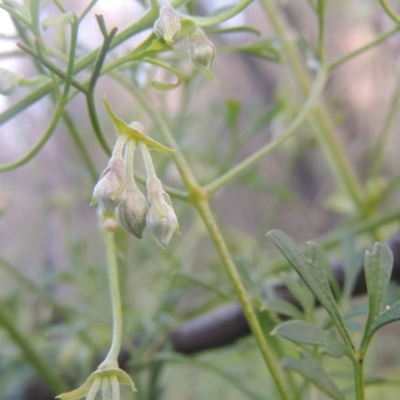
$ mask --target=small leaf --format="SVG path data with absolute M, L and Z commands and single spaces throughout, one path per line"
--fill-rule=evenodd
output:
M 387 289 L 390 280 L 393 263 L 393 255 L 390 249 L 387 245 L 380 243 L 376 243 L 373 249 L 373 252 L 366 251 L 364 265 L 366 282 L 369 301 L 369 310 L 367 326 L 370 326 L 380 314 L 384 303 Z
M 137 141 L 142 142 L 148 146 L 155 149 L 167 154 L 174 152 L 174 150 L 167 147 L 161 144 L 135 129 L 126 124 L 123 120 L 116 116 L 107 101 L 105 97 L 103 97 L 103 101 L 105 105 L 107 111 L 113 122 L 118 134 L 123 134 L 127 135 L 131 137 Z
M 301 354 L 302 360 L 297 360 L 293 358 L 285 358 L 282 363 L 283 368 L 295 371 L 309 380 L 315 384 L 318 388 L 329 396 L 336 400 L 345 400 L 345 398 L 339 390 L 336 385 L 320 364 L 306 352 L 302 350 Z
M 151 82 L 152 86 L 157 89 L 160 90 L 170 90 L 175 88 L 179 86 L 182 80 L 182 74 L 178 70 L 159 60 L 147 57 L 146 57 L 142 59 L 144 61 L 160 67 L 169 71 L 176 75 L 177 79 L 178 80 L 174 83 L 165 83 L 154 81 Z
M 336 339 L 328 332 L 311 323 L 298 320 L 284 322 L 276 327 L 271 333 L 281 336 L 296 343 L 311 345 L 317 345 L 322 346 L 323 352 L 335 357 L 340 357 L 346 354 L 346 349 L 343 344 Z
M 205 27 L 205 31 L 208 33 L 216 34 L 237 33 L 241 33 L 241 32 L 254 34 L 258 36 L 262 33 L 258 30 L 252 27 L 246 26 L 238 26 L 236 27 L 227 28 L 213 27 Z
M 305 283 L 310 289 L 318 300 L 330 314 L 339 314 L 336 303 L 333 296 L 329 285 L 324 266 L 320 264 L 321 258 L 317 254 L 319 247 L 309 241 L 309 248 L 314 254 L 314 258 L 319 264 L 315 265 L 306 258 L 297 248 L 292 240 L 287 235 L 282 232 L 277 230 L 273 230 L 268 233 L 268 235 L 298 273 Z
M 400 320 L 400 300 L 399 300 L 388 309 L 384 312 L 378 316 L 371 328 L 371 334 L 373 334 L 379 329 L 385 325 L 389 324 L 396 321 Z
M 273 62 L 280 62 L 281 56 L 279 50 L 272 45 L 271 45 L 270 41 L 266 40 L 261 40 L 247 45 L 235 46 L 230 46 L 220 49 L 224 52 L 228 51 L 231 52 L 240 52 L 263 59 Z
M 315 301 L 314 297 L 312 293 L 306 285 L 301 281 L 296 280 L 293 276 L 286 274 L 283 278 L 284 283 L 290 292 L 299 302 L 304 310 L 308 312 L 314 308 Z
M 261 310 L 265 310 L 269 311 L 288 316 L 294 318 L 300 319 L 303 317 L 302 314 L 298 308 L 288 302 L 284 300 L 278 299 L 272 299 L 270 300 L 266 300 L 262 302 Z

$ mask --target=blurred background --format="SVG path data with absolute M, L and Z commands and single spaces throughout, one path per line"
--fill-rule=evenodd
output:
M 97 141 L 89 119 L 84 97 L 78 94 L 67 107 L 70 118 L 91 159 L 92 174 L 78 151 L 69 124 L 62 120 L 50 140 L 35 158 L 20 168 L 0 175 L 0 306 L 49 366 L 72 387 L 86 377 L 109 345 L 111 321 L 104 245 L 98 226 L 96 208 L 89 206 L 96 176 L 105 168 L 108 158 Z M 268 399 L 274 399 L 274 392 L 266 393 L 265 368 L 251 338 L 245 338 L 228 347 L 201 353 L 187 360 L 173 359 L 158 372 L 154 358 L 160 348 L 168 348 L 168 334 L 179 324 L 223 304 L 222 298 L 192 281 L 195 276 L 228 292 L 232 290 L 215 250 L 197 213 L 187 202 L 172 198 L 181 228 L 181 236 L 175 235 L 166 250 L 161 249 L 147 231 L 141 242 L 118 231 L 123 299 L 125 345 L 131 356 L 127 366 L 139 390 L 134 399 L 247 399 L 246 387 Z M 174 91 L 160 92 L 150 86 L 150 79 L 171 81 L 175 78 L 154 67 L 142 64 L 134 65 L 124 73 L 148 96 L 160 114 L 164 116 L 200 182 L 206 185 L 268 142 L 280 136 L 302 108 L 304 98 L 290 69 L 282 62 L 272 62 L 239 50 L 259 38 L 250 32 L 215 34 L 207 34 L 218 49 L 213 70 L 219 82 L 208 82 L 204 74 L 196 73 L 187 56 L 186 40 L 176 43 L 176 56 L 171 59 L 188 79 Z M 264 234 L 271 229 L 282 229 L 299 244 L 321 238 L 346 224 L 350 227 L 361 220 L 341 197 L 334 177 L 315 137 L 312 124 L 305 122 L 294 137 L 262 160 L 253 168 L 215 194 L 211 203 L 238 268 L 257 286 L 270 280 L 271 260 L 277 253 Z M 370 163 L 400 76 L 400 38 L 398 34 L 337 68 L 330 75 L 323 97 L 335 126 L 335 130 L 360 178 L 370 190 L 379 192 L 384 185 L 399 174 L 399 115 L 395 113 L 386 144 L 381 168 L 373 181 L 365 182 Z M 330 61 L 363 46 L 393 27 L 393 23 L 380 8 L 377 0 L 353 1 L 328 1 L 326 40 L 326 57 Z M 42 137 L 54 110 L 54 100 L 48 95 L 0 126 L 0 160 L 3 165 L 23 156 Z M 0 399 L 45 399 L 38 388 L 35 368 L 21 353 L 18 343 L 0 325 Z M 117 137 L 101 100 L 104 94 L 117 115 L 128 121 L 141 121 L 149 135 L 162 142 L 160 134 L 130 92 L 110 76 L 102 76 L 97 84 L 95 98 L 101 126 L 111 147 Z M 108 30 L 115 26 L 121 31 L 143 15 L 145 8 L 141 2 L 121 0 L 99 0 L 82 23 L 79 34 L 78 58 L 100 46 L 103 39 L 94 16 L 103 14 Z M 318 32 L 315 14 L 307 0 L 287 0 L 278 2 L 284 20 L 311 72 Z M 30 78 L 37 76 L 36 63 L 17 47 L 16 29 L 8 14 L 0 9 L 0 67 Z M 397 377 L 400 371 L 399 326 L 392 324 L 376 336 L 367 368 L 383 376 Z M 255 0 L 245 11 L 223 24 L 224 28 L 245 25 L 258 30 L 262 39 L 270 39 L 279 50 L 280 44 L 260 3 Z M 156 168 L 164 184 L 183 189 L 177 169 L 165 155 L 154 152 Z M 107 61 L 115 60 L 138 46 L 150 33 L 145 31 L 126 41 L 108 54 Z M 197 15 L 207 15 L 236 1 L 198 1 L 187 6 Z M 6 111 L 32 91 L 32 87 L 21 87 L 8 96 L 0 96 L 0 112 Z M 399 207 L 400 192 L 397 188 L 376 210 L 377 215 Z M 396 399 L 395 388 L 370 389 L 370 398 Z M 379 229 L 380 240 L 385 241 L 399 229 L 395 220 Z M 85 6 L 82 1 L 62 0 L 65 9 L 80 14 Z M 332 363 L 333 374 L 347 384 L 345 373 L 351 371 L 350 363 L 345 367 Z M 42 18 L 57 14 L 57 9 L 50 0 L 42 3 Z M 43 34 L 49 47 L 54 48 L 54 28 L 50 27 Z M 367 235 L 358 239 L 357 247 L 371 246 L 375 238 Z M 329 256 L 341 258 L 340 247 L 332 250 Z M 89 71 L 82 71 L 76 79 L 89 78 Z M 393 300 L 399 296 L 398 288 L 393 287 Z M 145 171 L 139 160 L 137 167 L 140 172 Z

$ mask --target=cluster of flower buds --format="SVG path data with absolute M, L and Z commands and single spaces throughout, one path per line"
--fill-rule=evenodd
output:
M 189 57 L 194 64 L 204 72 L 205 72 L 209 79 L 215 80 L 215 76 L 211 71 L 216 52 L 214 45 L 207 37 L 203 30 L 198 27 L 192 22 L 190 20 L 186 20 L 191 26 L 188 36 Z M 180 16 L 176 11 L 167 1 L 163 0 L 159 12 L 159 17 L 155 22 L 153 29 L 157 37 L 166 40 L 164 41 L 170 46 L 181 30 L 182 26 Z
M 102 174 L 94 189 L 92 204 L 98 204 L 103 215 L 114 211 L 121 226 L 129 233 L 140 239 L 146 226 L 162 247 L 166 247 L 174 232 L 179 233 L 178 221 L 168 194 L 164 190 L 161 182 L 156 175 L 148 146 L 144 143 L 122 133 L 117 141 L 107 167 Z M 137 142 L 143 158 L 147 174 L 147 186 L 148 194 L 147 199 L 136 185 L 134 175 L 134 158 Z M 128 126 L 144 137 L 144 128 L 140 123 L 134 122 Z

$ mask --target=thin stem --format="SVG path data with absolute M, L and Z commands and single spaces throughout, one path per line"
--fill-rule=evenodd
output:
M 104 20 L 102 16 L 97 16 L 97 20 L 104 36 L 104 41 L 97 58 L 95 64 L 89 83 L 86 93 L 87 108 L 88 108 L 90 119 L 97 138 L 104 151 L 109 155 L 111 154 L 111 150 L 107 143 L 99 122 L 96 110 L 94 98 L 94 91 L 96 83 L 101 71 L 101 69 L 111 43 L 117 32 L 117 28 L 113 28 L 109 34 L 106 33 L 104 24 Z
M 140 142 L 139 141 L 139 146 L 144 162 L 147 174 L 147 178 L 148 180 L 153 179 L 157 179 L 157 175 L 156 175 L 153 162 L 148 148 L 144 143 Z
M 122 330 L 123 324 L 121 300 L 118 277 L 118 267 L 116 255 L 116 249 L 114 239 L 114 233 L 104 228 L 103 233 L 106 244 L 108 264 L 108 273 L 110 288 L 110 294 L 112 306 L 113 326 L 113 330 L 112 343 L 109 351 L 104 361 L 100 364 L 99 369 L 113 367 L 118 367 L 118 356 L 121 348 L 122 336 Z
M 359 400 L 365 400 L 365 393 L 364 372 L 364 361 L 362 358 L 353 361 L 354 380 L 355 384 L 356 399 Z
M 311 119 L 315 124 L 316 128 L 315 133 L 330 166 L 339 184 L 342 188 L 353 200 L 360 210 L 365 210 L 364 195 L 360 182 L 344 150 L 343 146 L 335 133 L 333 124 L 329 115 L 322 102 L 316 106 L 316 110 Z M 311 86 L 310 77 L 293 42 L 289 36 L 285 27 L 279 16 L 278 10 L 276 9 L 274 0 L 262 0 L 262 4 L 266 12 L 273 27 L 282 40 L 284 53 L 296 79 L 304 94 L 308 96 Z
M 291 397 L 288 391 L 285 382 L 278 369 L 278 365 L 272 354 L 272 351 L 266 340 L 263 332 L 241 279 L 233 262 L 228 249 L 217 224 L 212 214 L 207 199 L 199 201 L 195 204 L 205 224 L 223 263 L 223 264 L 235 290 L 242 307 L 264 360 L 277 387 L 283 399 L 290 399 Z
M 286 388 L 286 385 L 279 371 L 278 363 L 273 359 L 271 350 L 266 340 L 259 322 L 252 307 L 251 302 L 242 283 L 239 275 L 233 262 L 226 244 L 210 210 L 205 190 L 198 183 L 185 158 L 162 116 L 153 109 L 148 100 L 142 93 L 133 86 L 122 79 L 124 83 L 133 94 L 144 109 L 156 124 L 170 147 L 176 149 L 172 155 L 182 179 L 189 194 L 189 198 L 193 204 L 198 210 L 206 226 L 228 274 L 243 308 L 259 347 L 260 351 L 274 381 L 283 399 L 288 400 L 290 396 Z
M 135 154 L 136 142 L 133 140 L 128 140 L 126 147 L 125 158 L 125 168 L 128 184 L 133 184 L 135 183 L 134 172 L 134 158 Z
M 116 35 L 109 48 L 112 49 L 118 46 L 126 40 L 140 32 L 152 27 L 156 18 L 158 18 L 157 12 L 150 8 L 140 19 Z M 32 93 L 24 99 L 0 114 L 0 124 L 5 122 L 40 99 L 51 91 L 52 87 L 52 83 L 48 83 L 38 88 Z M 96 49 L 91 52 L 76 62 L 74 69 L 74 74 L 76 74 L 93 63 L 98 55 L 99 49 Z M 170 3 L 171 5 L 176 8 L 185 3 L 188 0 L 175 0 Z M 16 18 L 20 18 L 18 14 Z
M 26 45 L 22 43 L 18 43 L 17 46 L 37 60 L 50 71 L 61 78 L 65 81 L 66 77 L 66 73 L 56 65 L 50 60 L 42 54 L 36 53 L 33 49 Z M 86 92 L 86 88 L 72 77 L 71 81 L 71 85 L 77 89 L 84 93 Z
M 0 326 L 8 333 L 10 337 L 18 346 L 25 358 L 34 369 L 49 389 L 54 393 L 59 393 L 65 390 L 65 385 L 54 372 L 54 368 L 49 368 L 43 361 L 43 357 L 37 352 L 28 339 L 28 335 L 21 332 L 18 329 L 11 318 L 4 312 L 2 304 L 0 307 Z
M 92 0 L 84 10 L 80 16 L 79 17 L 79 21 L 82 21 L 85 17 L 90 11 L 97 2 L 99 0 Z
M 77 127 L 72 118 L 69 114 L 65 111 L 63 115 L 63 119 L 66 126 L 73 139 L 75 144 L 88 171 L 93 183 L 96 183 L 98 179 L 98 174 L 95 166 L 84 144 L 78 131 Z
M 387 0 L 379 0 L 379 1 L 382 6 L 384 10 L 391 19 L 398 24 L 400 24 L 400 16 L 396 14 L 396 12 L 392 9 Z
M 379 134 L 377 143 L 375 147 L 372 156 L 370 169 L 368 174 L 368 178 L 371 178 L 377 175 L 379 167 L 381 163 L 384 151 L 384 147 L 388 137 L 400 100 L 400 68 L 397 74 L 397 82 L 392 95 L 389 103 L 381 130 Z
M 379 200 L 379 202 L 381 202 L 388 197 L 399 187 L 400 183 L 400 174 L 398 174 L 383 190 L 380 195 Z
M 129 138 L 127 135 L 119 135 L 113 149 L 112 156 L 113 157 L 118 157 L 122 158 L 123 156 L 123 151 L 126 144 Z
M 3 172 L 11 170 L 23 165 L 29 161 L 41 150 L 53 133 L 58 124 L 59 121 L 63 114 L 64 109 L 68 99 L 68 95 L 71 84 L 77 41 L 78 26 L 75 19 L 71 24 L 71 41 L 69 58 L 65 83 L 63 92 L 58 102 L 57 107 L 48 128 L 45 133 L 36 145 L 24 156 L 15 162 L 0 166 L 0 172 Z
M 390 30 L 379 35 L 373 40 L 369 43 L 351 52 L 344 55 L 333 61 L 328 64 L 328 70 L 331 71 L 344 63 L 369 50 L 373 48 L 386 40 L 395 34 L 400 31 L 400 26 L 396 26 Z
M 318 3 L 317 7 L 318 19 L 319 26 L 318 27 L 319 32 L 318 33 L 318 46 L 317 50 L 318 58 L 321 64 L 325 64 L 325 50 L 324 46 L 325 32 L 326 12 L 327 4 L 327 0 L 319 0 Z
M 208 194 L 211 194 L 215 192 L 223 186 L 239 176 L 243 172 L 251 167 L 268 154 L 274 150 L 295 134 L 297 130 L 308 116 L 318 98 L 319 98 L 324 86 L 326 79 L 326 70 L 322 67 L 321 69 L 308 98 L 300 112 L 287 129 L 279 138 L 266 145 L 241 162 L 226 173 L 209 184 L 205 188 Z

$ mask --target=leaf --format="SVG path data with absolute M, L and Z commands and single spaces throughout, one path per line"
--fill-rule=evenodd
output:
M 283 278 L 285 284 L 290 292 L 299 302 L 304 310 L 308 312 L 314 308 L 315 301 L 314 297 L 312 293 L 307 286 L 305 286 L 303 282 L 297 280 L 290 275 L 285 274 Z
M 270 299 L 272 300 L 267 300 L 263 301 L 261 306 L 261 310 L 265 310 L 269 311 L 288 316 L 294 318 L 300 319 L 303 317 L 302 314 L 298 308 L 288 302 L 284 300 L 278 299 Z
M 167 154 L 174 152 L 174 150 L 167 147 L 161 144 L 135 129 L 134 129 L 128 125 L 121 119 L 115 115 L 104 95 L 103 99 L 106 109 L 113 122 L 118 134 L 124 134 L 129 136 L 136 140 L 145 144 L 149 147 L 153 148 Z
M 293 358 L 285 358 L 282 363 L 283 368 L 295 371 L 309 380 L 315 384 L 318 388 L 329 396 L 336 400 L 345 400 L 345 398 L 339 390 L 336 385 L 320 364 L 305 351 L 300 352 L 302 359 L 298 360 Z
M 224 48 L 224 51 L 237 52 L 241 52 L 247 54 L 273 62 L 280 62 L 281 58 L 281 54 L 280 54 L 279 50 L 272 45 L 269 40 L 261 40 L 247 45 L 235 46 L 229 46 Z
M 312 251 L 315 264 L 306 259 L 306 258 L 297 248 L 292 240 L 287 235 L 282 232 L 274 229 L 267 234 L 273 241 L 278 248 L 291 264 L 305 283 L 313 293 L 316 298 L 327 311 L 336 323 L 344 327 L 338 308 L 330 288 L 324 267 L 321 263 L 322 261 L 320 248 L 315 244 L 311 242 L 308 242 L 310 253 Z
M 371 328 L 371 335 L 373 334 L 379 329 L 385 325 L 389 324 L 396 321 L 400 320 L 400 300 L 399 300 L 388 309 L 384 312 L 378 316 Z
M 284 322 L 276 327 L 271 333 L 271 335 L 278 335 L 296 343 L 322 346 L 323 352 L 335 357 L 340 357 L 346 354 L 346 349 L 343 344 L 336 339 L 328 332 L 311 323 L 305 321 L 296 320 Z
M 173 68 L 167 64 L 159 60 L 147 57 L 146 57 L 142 59 L 144 61 L 160 67 L 169 71 L 176 75 L 177 79 L 178 80 L 174 83 L 165 83 L 154 81 L 151 82 L 152 86 L 157 89 L 160 90 L 170 90 L 175 88 L 179 86 L 182 80 L 182 74 L 178 70 Z
M 342 296 L 345 301 L 350 297 L 354 287 L 357 278 L 363 265 L 362 259 L 363 255 L 363 252 L 357 252 L 355 248 L 355 236 L 354 232 L 348 231 L 343 234 L 341 240 L 341 244 L 343 256 L 345 277 L 344 282 L 344 286 L 342 292 Z
M 367 284 L 367 290 L 369 301 L 369 309 L 367 327 L 371 325 L 380 314 L 385 300 L 386 292 L 390 280 L 393 263 L 393 255 L 390 249 L 387 245 L 380 243 L 375 243 L 372 253 L 366 250 L 364 265 L 366 282 Z

